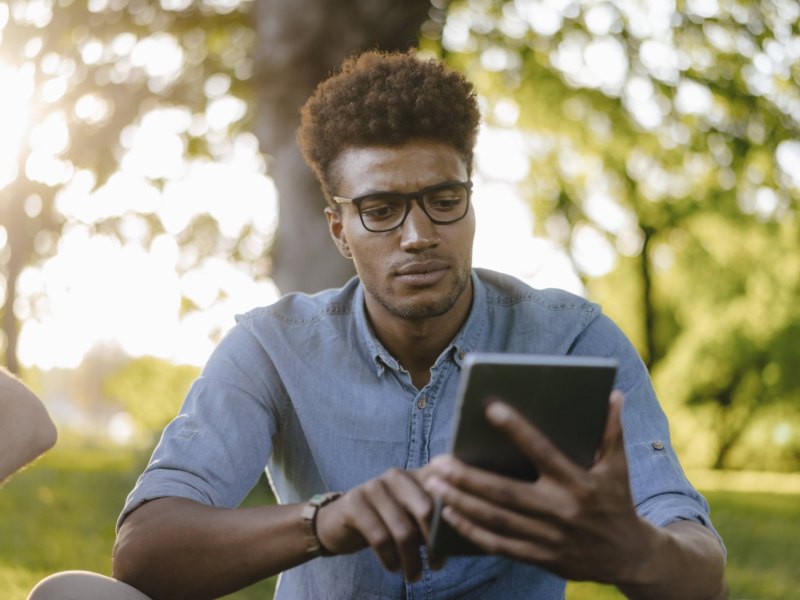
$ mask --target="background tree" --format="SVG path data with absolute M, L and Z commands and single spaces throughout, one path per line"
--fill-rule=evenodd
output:
M 157 110 L 179 106 L 189 118 L 176 136 L 185 156 L 206 156 L 221 160 L 230 149 L 230 137 L 237 132 L 244 114 L 215 130 L 209 123 L 209 113 L 221 96 L 247 98 L 246 83 L 252 73 L 252 62 L 248 58 L 254 38 L 243 8 L 218 3 L 164 2 L 160 5 L 134 0 L 115 2 L 28 2 L 0 3 L 0 87 L 4 98 L 0 102 L 5 158 L 16 155 L 16 161 L 0 177 L 0 223 L 5 244 L 0 244 L 0 266 L 5 284 L 2 299 L 2 325 L 6 365 L 17 372 L 18 315 L 14 313 L 18 279 L 23 269 L 55 254 L 67 218 L 58 207 L 59 199 L 78 188 L 84 192 L 100 189 L 121 164 L 143 119 Z M 209 237 L 206 226 L 186 227 L 178 237 L 181 244 L 195 244 L 199 257 L 219 251 L 225 245 L 214 223 L 206 223 L 213 229 Z M 119 214 L 88 224 L 92 231 L 121 237 Z M 142 206 L 146 239 L 164 232 L 163 224 Z M 144 177 L 158 188 L 180 174 L 153 171 Z M 207 88 L 212 79 L 225 88 L 220 95 Z M 263 274 L 264 262 L 252 266 L 256 274 Z
M 320 0 L 243 2 L 164 0 L 158 6 L 138 0 L 93 0 L 89 2 L 0 2 L 0 56 L 13 69 L 0 68 L 0 78 L 25 94 L 0 115 L 30 113 L 30 118 L 2 121 L 5 138 L 19 141 L 16 166 L 0 175 L 0 258 L 5 278 L 3 326 L 13 368 L 17 317 L 37 314 L 40 299 L 16 292 L 18 273 L 54 253 L 62 233 L 76 223 L 64 206 L 71 191 L 102 189 L 116 169 L 125 170 L 135 137 L 154 122 L 171 124 L 179 155 L 224 161 L 255 140 L 247 130 L 254 127 L 280 192 L 281 223 L 271 257 L 272 233 L 251 225 L 231 231 L 221 225 L 223 203 L 233 202 L 236 191 L 220 192 L 220 203 L 176 227 L 146 206 L 82 223 L 94 233 L 127 239 L 133 222 L 142 244 L 168 233 L 179 245 L 178 269 L 187 273 L 206 257 L 219 257 L 259 279 L 271 274 L 283 290 L 314 290 L 340 283 L 353 271 L 329 246 L 322 216 L 323 201 L 294 144 L 297 110 L 314 86 L 351 52 L 362 47 L 405 48 L 422 35 L 424 49 L 441 55 L 477 82 L 488 128 L 512 130 L 531 166 L 520 188 L 533 210 L 535 231 L 556 243 L 570 256 L 588 291 L 631 335 L 661 386 L 667 406 L 689 405 L 716 423 L 714 465 L 735 464 L 736 445 L 749 438 L 761 417 L 791 407 L 793 350 L 788 342 L 797 330 L 798 315 L 790 309 L 763 310 L 777 298 L 790 306 L 797 293 L 795 263 L 785 258 L 798 253 L 797 212 L 800 189 L 800 82 L 799 5 L 789 0 L 732 1 L 568 2 L 564 0 L 460 0 L 449 3 L 355 1 L 331 4 Z M 157 167 L 140 174 L 150 188 L 167 192 L 181 174 Z M 196 308 L 191 298 L 183 299 L 186 313 Z
M 255 69 L 258 100 L 258 133 L 262 148 L 270 157 L 270 172 L 279 191 L 281 224 L 272 253 L 272 276 L 282 293 L 297 290 L 312 292 L 341 285 L 355 273 L 351 264 L 338 255 L 331 245 L 323 212 L 325 202 L 313 173 L 304 163 L 294 137 L 299 123 L 299 109 L 319 82 L 332 73 L 348 55 L 363 49 L 404 50 L 416 46 L 422 25 L 436 26 L 428 17 L 432 8 L 429 0 L 346 0 L 334 3 L 323 0 L 263 0 L 255 6 L 257 40 Z
M 319 0 L 243 2 L 173 1 L 156 4 L 137 1 L 31 2 L 0 3 L 0 53 L 7 64 L 6 83 L 20 96 L 4 117 L 18 144 L 16 166 L 0 176 L 0 222 L 3 228 L 1 262 L 4 278 L 2 323 L 6 362 L 12 371 L 17 371 L 18 316 L 14 311 L 19 273 L 53 255 L 63 228 L 71 218 L 58 209 L 58 197 L 79 180 L 85 191 L 99 190 L 122 164 L 140 123 L 158 111 L 174 109 L 185 122 L 174 132 L 186 160 L 204 157 L 224 162 L 234 150 L 236 136 L 251 125 L 257 112 L 262 147 L 270 158 L 270 170 L 280 194 L 283 228 L 270 259 L 266 256 L 273 239 L 249 228 L 232 237 L 221 232 L 216 219 L 200 214 L 177 234 L 177 241 L 195 260 L 185 260 L 183 270 L 190 270 L 204 256 L 225 256 L 238 262 L 253 276 L 261 279 L 270 273 L 283 291 L 301 290 L 314 291 L 344 282 L 353 272 L 351 265 L 330 251 L 318 186 L 301 159 L 294 140 L 299 107 L 319 81 L 355 50 L 375 47 L 391 50 L 413 47 L 431 8 L 428 0 L 401 2 L 355 0 L 333 4 Z M 122 237 L 119 214 L 90 223 L 92 231 Z M 144 206 L 140 212 L 149 241 L 165 231 L 164 224 Z M 148 182 L 160 190 L 184 174 L 156 171 L 143 174 Z
M 779 257 L 799 250 L 796 228 L 800 182 L 795 171 L 800 162 L 800 50 L 797 44 L 800 5 L 779 0 L 759 2 L 569 2 L 524 0 L 453 2 L 444 27 L 442 55 L 476 76 L 487 103 L 488 123 L 508 122 L 509 105 L 519 115 L 511 124 L 524 130 L 532 169 L 524 187 L 534 212 L 537 231 L 562 245 L 590 290 L 631 333 L 648 365 L 656 372 L 664 365 L 664 380 L 681 383 L 681 391 L 668 386 L 677 401 L 714 406 L 716 442 L 715 466 L 724 466 L 731 446 L 740 438 L 754 414 L 773 401 L 793 402 L 792 378 L 785 368 L 796 357 L 780 341 L 796 330 L 798 316 L 793 310 L 763 310 L 775 297 L 791 298 L 797 292 L 794 272 Z M 617 268 L 605 278 L 591 277 L 593 260 L 586 260 L 586 240 L 597 253 L 615 255 Z M 716 315 L 716 328 L 703 327 L 701 315 Z M 711 239 L 710 230 L 724 236 L 725 249 Z M 716 369 L 697 369 L 707 363 L 712 348 Z M 763 243 L 739 247 L 741 238 Z
M 748 220 L 734 220 L 712 214 L 702 214 L 691 220 L 673 243 L 676 247 L 675 264 L 663 277 L 664 284 L 661 299 L 683 326 L 655 375 L 659 390 L 677 406 L 684 406 L 690 410 L 697 430 L 711 433 L 709 450 L 695 443 L 694 450 L 706 454 L 714 468 L 733 466 L 749 468 L 793 468 L 797 463 L 798 436 L 785 435 L 798 426 L 800 414 L 800 346 L 796 342 L 800 329 L 800 255 L 798 251 L 799 225 L 796 219 L 765 224 Z M 747 435 L 769 422 L 771 429 L 750 440 L 750 446 L 759 449 L 755 454 L 737 448 Z M 691 435 L 684 438 L 686 445 L 692 444 Z
M 110 400 L 116 402 L 126 410 L 148 439 L 152 443 L 165 427 L 176 415 L 192 383 L 201 372 L 198 368 L 185 365 L 177 366 L 153 357 L 143 357 L 129 362 L 109 375 L 104 382 L 104 390 Z

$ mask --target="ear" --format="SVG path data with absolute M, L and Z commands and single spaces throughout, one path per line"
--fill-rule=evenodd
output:
M 328 221 L 329 229 L 332 238 L 342 256 L 347 259 L 351 259 L 352 255 L 349 248 L 344 230 L 341 211 L 335 209 L 328 206 L 324 211 Z

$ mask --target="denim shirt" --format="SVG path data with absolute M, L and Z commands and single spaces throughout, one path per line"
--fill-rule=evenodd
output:
M 671 446 L 667 421 L 656 399 L 646 368 L 625 335 L 593 304 L 561 290 L 535 290 L 512 277 L 476 268 L 472 274 L 474 297 L 468 320 L 432 366 L 429 384 L 417 390 L 408 373 L 376 339 L 365 313 L 364 289 L 356 277 L 342 288 L 313 295 L 291 294 L 270 305 L 237 317 L 237 324 L 224 338 L 191 388 L 178 416 L 167 426 L 147 468 L 129 496 L 119 522 L 144 501 L 167 496 L 183 497 L 218 507 L 236 507 L 257 482 L 265 467 L 276 498 L 282 503 L 302 503 L 317 492 L 348 490 L 395 467 L 415 469 L 448 450 L 460 370 L 465 355 L 473 351 L 616 357 L 620 365 L 614 386 L 625 393 L 623 423 L 632 492 L 638 514 L 658 527 L 685 518 L 711 527 L 706 501 L 688 483 Z M 454 557 L 439 572 L 430 569 L 423 553 L 424 572 L 420 581 L 411 584 L 400 574 L 386 571 L 370 548 L 352 554 L 314 559 L 281 574 L 276 599 L 385 599 L 516 598 L 563 599 L 565 581 L 536 567 L 498 557 Z

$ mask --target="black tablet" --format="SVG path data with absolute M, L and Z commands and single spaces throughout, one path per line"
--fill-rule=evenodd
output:
M 501 399 L 513 406 L 548 436 L 551 441 L 576 463 L 587 468 L 591 466 L 605 427 L 609 399 L 617 368 L 616 359 L 597 357 L 474 353 L 465 358 L 459 386 L 458 406 L 450 452 L 465 463 L 518 479 L 535 480 L 538 476 L 536 469 L 509 440 L 487 422 L 484 415 L 485 408 L 492 399 Z M 450 555 L 481 554 L 481 550 L 457 534 L 440 515 L 441 506 L 437 504 L 433 520 L 429 548 L 430 554 L 438 558 Z

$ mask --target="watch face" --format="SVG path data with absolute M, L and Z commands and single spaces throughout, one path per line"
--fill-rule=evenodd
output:
M 309 502 L 314 506 L 321 507 L 329 503 L 343 495 L 339 492 L 329 492 L 325 493 L 316 494 L 311 498 Z

